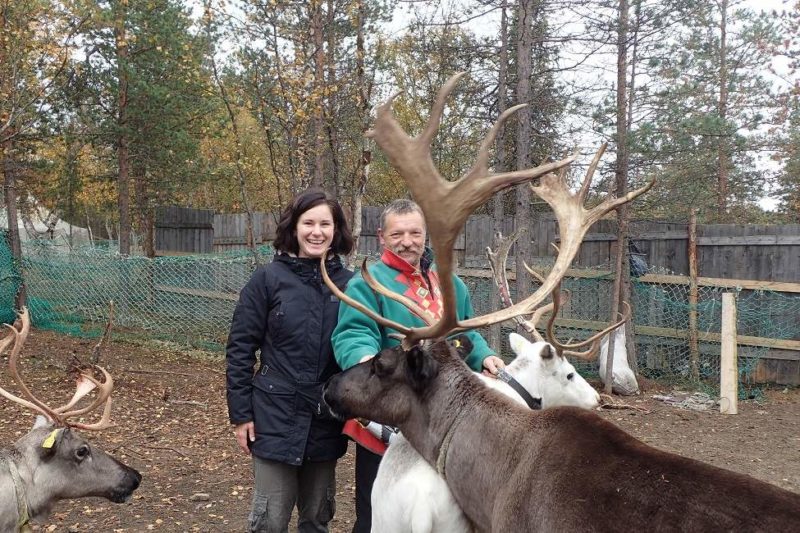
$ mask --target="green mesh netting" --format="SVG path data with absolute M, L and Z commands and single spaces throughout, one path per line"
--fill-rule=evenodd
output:
M 690 321 L 689 286 L 681 284 L 646 283 L 634 278 L 632 289 L 633 318 L 637 359 L 640 373 L 646 377 L 702 389 L 717 396 L 720 370 L 721 295 L 733 289 L 714 287 L 699 287 L 696 311 L 697 348 L 693 355 L 690 343 L 689 325 Z M 737 335 L 755 338 L 738 345 L 739 393 L 741 399 L 760 398 L 762 385 L 778 376 L 773 367 L 781 365 L 778 359 L 766 364 L 770 349 L 766 346 L 770 339 L 800 340 L 800 296 L 770 291 L 736 290 L 737 314 Z M 572 277 L 563 279 L 562 288 L 571 294 L 569 305 L 560 313 L 561 325 L 557 323 L 556 332 L 560 339 L 585 339 L 597 330 L 575 323 L 586 322 L 602 323 L 608 321 L 613 281 L 613 274 L 592 277 L 587 271 L 587 277 Z M 492 278 L 465 278 L 471 293 L 476 313 L 481 314 L 490 311 L 491 291 L 495 290 Z M 597 363 L 578 362 L 575 366 L 585 375 L 598 376 Z M 502 329 L 502 352 L 509 353 L 507 334 L 515 328 L 505 323 Z M 514 281 L 510 285 L 512 298 L 516 298 Z
M 114 301 L 114 331 L 199 347 L 217 350 L 224 346 L 238 292 L 248 280 L 256 265 L 254 255 L 247 250 L 226 253 L 149 259 L 144 257 L 122 257 L 107 247 L 90 247 L 71 249 L 65 246 L 56 246 L 44 241 L 30 241 L 23 244 L 23 271 L 27 293 L 27 303 L 34 326 L 75 335 L 94 336 L 100 335 L 108 319 L 110 301 Z M 2 288 L 2 317 L 12 317 L 13 301 L 18 285 L 4 284 Z M 0 258 L 4 271 L 13 269 L 8 248 L 4 240 L 0 245 Z M 257 249 L 259 265 L 271 260 L 272 250 L 268 245 Z
M 271 259 L 272 249 L 260 247 L 255 258 L 249 251 L 150 259 L 139 257 L 121 258 L 112 247 L 99 246 L 73 249 L 42 240 L 24 243 L 22 269 L 27 289 L 27 302 L 35 326 L 81 336 L 100 336 L 108 318 L 110 300 L 115 305 L 114 332 L 220 351 L 224 345 L 237 296 L 258 263 L 262 265 Z M 634 320 L 639 371 L 647 377 L 708 386 L 713 393 L 719 378 L 721 294 L 729 289 L 700 287 L 697 308 L 698 345 L 694 365 L 689 342 L 688 285 L 644 283 L 636 280 L 633 285 Z M 739 291 L 737 298 L 738 334 L 764 339 L 800 339 L 800 296 L 766 291 Z M 570 304 L 562 311 L 557 333 L 561 339 L 584 339 L 595 331 L 586 322 L 600 323 L 607 321 L 613 278 L 607 276 L 565 278 L 563 288 L 571 292 Z M 757 383 L 772 379 L 758 364 L 770 349 L 757 343 L 739 344 L 740 386 L 742 398 L 758 395 Z M 0 318 L 7 323 L 13 319 L 13 302 L 21 280 L 5 239 L 0 239 Z M 464 277 L 477 314 L 488 313 L 494 285 L 490 277 Z M 503 355 L 511 354 L 506 335 L 513 329 L 510 324 L 502 328 Z M 580 364 L 578 370 L 589 375 L 597 373 L 596 365 Z M 512 297 L 517 297 L 511 282 Z

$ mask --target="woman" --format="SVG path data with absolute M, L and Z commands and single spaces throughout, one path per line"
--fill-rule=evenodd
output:
M 330 337 L 337 320 L 339 303 L 321 279 L 320 257 L 327 252 L 326 269 L 334 283 L 343 289 L 352 275 L 342 264 L 337 254 L 348 254 L 352 250 L 353 240 L 339 204 L 320 190 L 309 190 L 298 195 L 284 211 L 279 222 L 274 243 L 276 254 L 271 263 L 258 269 L 241 292 L 234 314 L 226 351 L 228 410 L 238 445 L 246 454 L 252 454 L 255 486 L 249 531 L 276 533 L 286 532 L 295 503 L 299 513 L 298 532 L 326 532 L 334 511 L 336 461 L 345 453 L 347 444 L 341 433 L 342 424 L 328 416 L 321 402 L 321 388 L 325 381 L 340 370 L 333 356 Z M 253 374 L 259 348 L 261 352 L 258 370 Z

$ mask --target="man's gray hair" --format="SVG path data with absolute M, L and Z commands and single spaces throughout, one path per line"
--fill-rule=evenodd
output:
M 386 220 L 389 215 L 402 215 L 410 213 L 417 212 L 423 217 L 423 223 L 424 221 L 424 214 L 420 206 L 412 200 L 400 198 L 393 201 L 385 207 L 380 217 L 380 228 L 383 229 L 386 227 Z

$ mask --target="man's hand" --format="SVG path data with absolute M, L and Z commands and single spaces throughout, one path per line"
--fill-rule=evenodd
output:
M 495 377 L 499 370 L 505 368 L 505 363 L 499 356 L 492 355 L 485 358 L 482 364 L 484 368 L 482 374 L 491 377 Z
M 234 433 L 238 444 L 245 454 L 250 455 L 250 450 L 248 445 L 248 441 L 252 443 L 255 439 L 254 423 L 252 421 L 234 425 Z

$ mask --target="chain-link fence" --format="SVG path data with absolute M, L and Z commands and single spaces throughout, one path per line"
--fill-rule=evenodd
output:
M 239 289 L 246 283 L 255 267 L 271 260 L 272 249 L 262 246 L 256 256 L 247 251 L 150 259 L 139 257 L 122 258 L 110 246 L 72 249 L 38 241 L 24 243 L 22 272 L 26 283 L 28 303 L 35 326 L 77 335 L 98 336 L 108 319 L 110 300 L 115 306 L 114 333 L 135 335 L 222 352 Z M 640 372 L 647 377 L 689 382 L 717 384 L 719 374 L 721 294 L 728 289 L 700 286 L 696 311 L 696 350 L 691 349 L 688 284 L 633 282 L 635 339 Z M 752 395 L 759 360 L 768 355 L 770 339 L 800 340 L 800 296 L 766 291 L 739 291 L 738 296 L 738 333 L 751 339 L 738 346 L 742 396 Z M 608 321 L 612 275 L 594 276 L 589 272 L 565 279 L 562 287 L 570 292 L 570 301 L 557 320 L 557 333 L 561 339 L 586 338 Z M 6 323 L 13 318 L 13 300 L 21 278 L 4 239 L 0 241 L 0 307 L 0 314 Z M 477 314 L 490 311 L 491 292 L 495 290 L 490 276 L 465 276 Z M 503 326 L 503 354 L 511 354 L 506 342 L 510 326 Z M 596 365 L 580 365 L 582 373 L 596 373 Z M 511 281 L 512 298 L 516 293 Z

